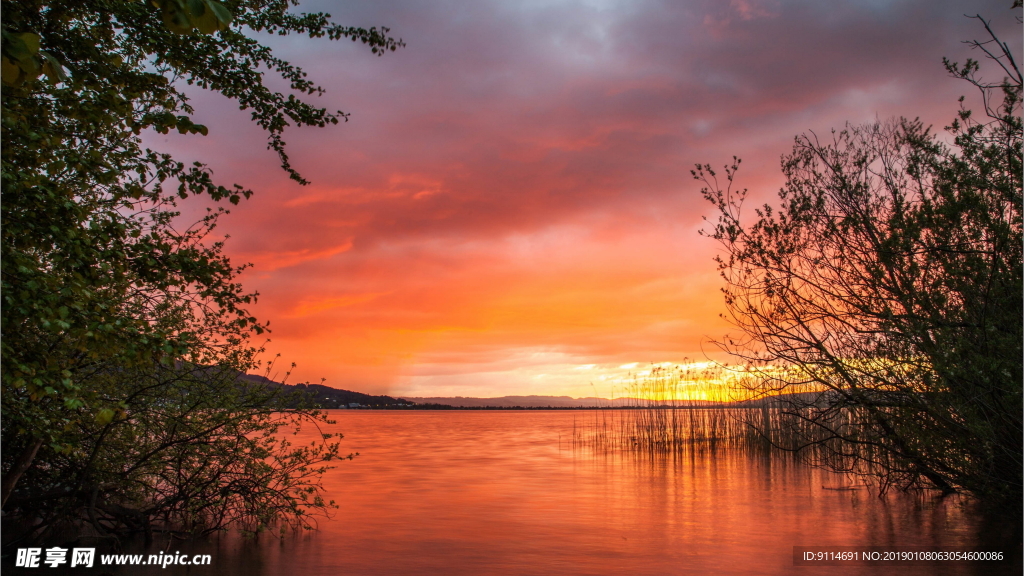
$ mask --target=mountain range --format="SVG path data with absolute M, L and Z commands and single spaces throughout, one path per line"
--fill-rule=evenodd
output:
M 329 409 L 348 408 L 404 409 L 497 408 L 555 408 L 560 409 L 583 408 L 664 407 L 758 407 L 764 402 L 757 400 L 736 402 L 678 401 L 655 401 L 633 398 L 623 398 L 609 399 L 594 397 L 573 398 L 569 396 L 547 396 L 543 395 L 507 396 L 486 398 L 457 396 L 453 397 L 411 397 L 401 398 L 384 395 L 373 395 L 316 384 L 302 383 L 293 385 L 276 382 L 263 376 L 245 374 L 241 376 L 245 380 L 283 388 L 287 391 L 303 391 L 311 394 L 320 407 Z M 809 402 L 816 395 L 796 394 L 777 397 L 775 401 L 784 398 Z

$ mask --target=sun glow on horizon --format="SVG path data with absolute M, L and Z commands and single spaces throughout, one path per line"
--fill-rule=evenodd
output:
M 489 397 L 522 395 L 567 396 L 576 398 L 635 399 L 642 401 L 695 401 L 725 402 L 746 399 L 751 396 L 737 384 L 740 379 L 750 376 L 749 372 L 728 368 L 714 361 L 695 362 L 687 360 L 646 363 L 556 363 L 549 357 L 547 362 L 498 367 L 461 373 L 450 366 L 435 366 L 431 369 L 418 363 L 416 373 L 408 375 L 389 393 L 400 396 L 425 397 L 466 396 Z M 480 389 L 488 390 L 488 394 L 479 394 Z

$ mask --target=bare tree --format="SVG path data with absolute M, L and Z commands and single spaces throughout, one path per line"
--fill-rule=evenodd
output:
M 982 19 L 991 40 L 970 43 L 1003 67 L 1004 81 L 989 84 L 977 77 L 978 63 L 970 59 L 964 66 L 945 61 L 948 72 L 977 86 L 984 96 L 985 118 L 978 120 L 964 107 L 950 127 L 953 145 L 946 145 L 918 120 L 901 119 L 835 131 L 825 140 L 812 133 L 799 137 L 781 165 L 787 180 L 777 206 L 756 208 L 752 224 L 740 220 L 746 190 L 732 189 L 739 160 L 726 167 L 722 183 L 709 165 L 698 166 L 692 175 L 706 184 L 702 194 L 719 209 L 719 218 L 706 233 L 726 248 L 719 261 L 728 313 L 739 334 L 722 342 L 756 376 L 747 380 L 755 395 L 784 399 L 783 420 L 799 440 L 786 448 L 809 448 L 816 461 L 837 469 L 878 475 L 884 487 L 930 486 L 947 492 L 963 490 L 991 499 L 1020 498 L 1022 490 L 1022 253 L 1021 72 L 1011 52 Z

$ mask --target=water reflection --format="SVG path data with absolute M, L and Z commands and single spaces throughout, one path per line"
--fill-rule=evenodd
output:
M 342 462 L 324 481 L 329 494 L 341 506 L 333 519 L 320 521 L 320 531 L 293 537 L 246 542 L 229 536 L 201 544 L 171 543 L 169 550 L 213 553 L 213 566 L 205 569 L 169 568 L 151 573 L 248 575 L 531 574 L 880 574 L 888 570 L 875 567 L 794 567 L 792 546 L 849 545 L 910 545 L 975 547 L 979 542 L 1019 558 L 1021 546 L 978 519 L 963 502 L 894 495 L 881 499 L 867 489 L 839 490 L 847 481 L 785 459 L 772 459 L 731 451 L 652 458 L 619 453 L 599 454 L 569 448 L 575 412 L 399 412 L 337 411 L 337 429 L 345 433 L 345 450 L 361 453 L 355 460 Z M 970 574 L 1021 573 L 1018 565 L 964 565 L 900 567 L 901 574 Z M 147 573 L 137 570 L 112 573 Z

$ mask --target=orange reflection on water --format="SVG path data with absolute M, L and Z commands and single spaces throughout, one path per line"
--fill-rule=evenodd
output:
M 425 574 L 616 574 L 882 574 L 878 567 L 796 567 L 792 559 L 793 546 L 912 545 L 975 547 L 983 524 L 958 502 L 898 495 L 881 498 L 867 488 L 846 489 L 850 481 L 787 459 L 772 459 L 728 451 L 651 458 L 625 454 L 596 454 L 569 448 L 573 421 L 588 414 L 575 411 L 333 411 L 346 451 L 361 453 L 352 461 L 344 461 L 323 480 L 329 496 L 341 505 L 334 519 L 320 521 L 320 530 L 298 538 L 266 539 L 256 543 L 222 542 L 217 561 L 219 574 L 386 575 Z M 900 574 L 974 574 L 1019 573 L 1019 567 L 961 565 L 901 567 Z M 1019 558 L 1019 546 L 991 541 L 982 543 Z

